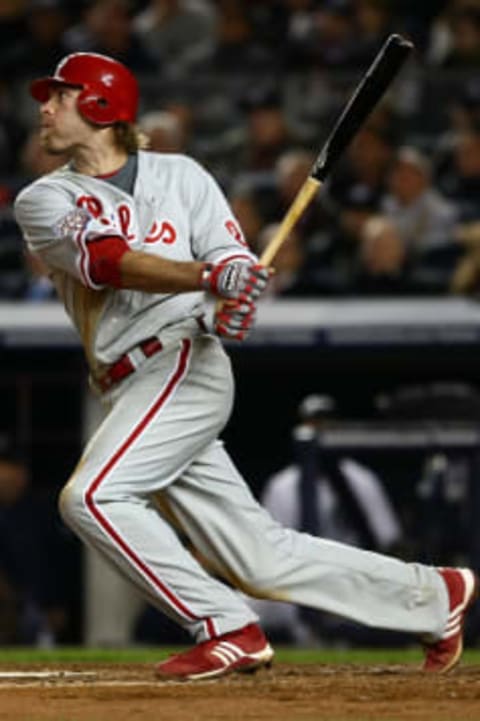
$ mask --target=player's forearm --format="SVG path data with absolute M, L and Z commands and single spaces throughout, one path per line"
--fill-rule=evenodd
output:
M 123 288 L 153 293 L 170 293 L 196 291 L 201 289 L 201 277 L 204 263 L 192 261 L 179 262 L 170 260 L 138 251 L 128 251 L 122 257 L 119 264 L 121 283 Z
M 174 261 L 155 255 L 129 249 L 124 239 L 118 236 L 103 236 L 91 240 L 88 246 L 90 276 L 92 281 L 100 286 L 108 286 L 150 293 L 176 293 L 202 290 L 222 298 L 254 301 L 265 288 L 271 271 L 259 265 L 237 261 L 221 263 L 189 261 Z

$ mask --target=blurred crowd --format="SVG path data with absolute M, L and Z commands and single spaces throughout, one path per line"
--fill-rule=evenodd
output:
M 12 199 L 24 185 L 63 161 L 45 156 L 37 142 L 37 110 L 27 91 L 32 78 L 50 73 L 65 53 L 85 50 L 108 54 L 127 64 L 139 77 L 143 96 L 139 123 L 156 151 L 191 154 L 217 177 L 253 249 L 261 254 L 303 181 L 347 98 L 389 34 L 396 31 L 414 40 L 416 52 L 386 97 L 361 130 L 322 191 L 306 211 L 276 260 L 277 271 L 270 292 L 276 296 L 416 295 L 478 292 L 480 273 L 480 0 L 293 0 L 0 0 L 0 299 L 52 300 L 55 293 L 34 259 L 26 258 L 12 214 Z
M 53 489 L 41 489 L 32 479 L 29 465 L 24 455 L 14 448 L 5 436 L 0 434 L 0 645 L 23 643 L 49 647 L 73 632 L 71 613 L 73 594 L 78 592 L 74 578 L 78 565 L 78 553 L 75 541 L 62 525 L 54 502 Z

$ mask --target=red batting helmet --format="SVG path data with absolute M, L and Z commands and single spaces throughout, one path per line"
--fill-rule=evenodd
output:
M 77 107 L 82 116 L 94 124 L 109 125 L 119 121 L 134 122 L 137 114 L 139 93 L 136 78 L 125 65 L 109 57 L 100 54 L 79 52 L 68 55 L 58 63 L 53 76 L 41 78 L 33 81 L 30 87 L 31 95 L 38 101 L 43 103 L 48 100 L 52 87 L 64 85 L 81 88 L 82 92 L 78 96 Z

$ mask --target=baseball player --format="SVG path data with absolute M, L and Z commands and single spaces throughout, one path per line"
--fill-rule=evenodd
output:
M 411 632 L 427 643 L 425 670 L 443 672 L 455 665 L 461 655 L 465 612 L 476 595 L 477 579 L 470 569 L 440 569 L 401 561 L 286 529 L 257 504 L 218 438 L 232 408 L 233 386 L 230 363 L 217 335 L 241 340 L 253 325 L 257 300 L 267 283 L 269 272 L 249 250 L 226 201 L 212 177 L 189 157 L 144 152 L 134 125 L 138 101 L 137 81 L 126 67 L 106 56 L 79 52 L 62 59 L 52 76 L 33 81 L 30 92 L 40 104 L 41 141 L 48 153 L 69 153 L 70 163 L 28 185 L 16 199 L 15 212 L 29 249 L 48 266 L 52 279 L 83 341 L 94 389 L 101 395 L 109 414 L 92 438 L 59 499 L 63 520 L 87 543 L 95 547 L 157 607 L 192 633 L 197 645 L 158 664 L 155 670 L 161 679 L 206 679 L 269 665 L 274 654 L 254 614 L 234 588 L 253 596 L 282 600 L 336 613 L 365 624 Z M 202 317 L 205 292 L 226 301 L 214 318 L 216 334 L 208 333 Z M 194 556 L 183 545 L 175 529 L 180 529 L 197 551 Z

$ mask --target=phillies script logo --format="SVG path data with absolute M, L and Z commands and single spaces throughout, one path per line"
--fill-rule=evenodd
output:
M 77 206 L 87 211 L 93 217 L 99 220 L 99 222 L 106 226 L 111 226 L 115 231 L 119 226 L 122 236 L 127 240 L 135 240 L 135 235 L 132 226 L 132 213 L 130 207 L 126 204 L 119 204 L 116 210 L 116 218 L 108 218 L 104 213 L 104 209 L 100 200 L 93 196 L 88 196 L 84 195 L 79 197 L 76 202 Z
M 119 204 L 116 210 L 116 217 L 108 218 L 105 214 L 103 206 L 101 202 L 97 197 L 84 195 L 78 198 L 76 205 L 80 208 L 85 210 L 93 217 L 106 226 L 112 226 L 113 230 L 120 228 L 122 236 L 128 240 L 135 240 L 135 235 L 132 226 L 132 212 L 130 208 L 127 204 Z M 167 244 L 173 244 L 177 238 L 177 234 L 174 226 L 167 220 L 159 222 L 155 221 L 152 226 L 145 240 L 146 243 L 152 243 L 161 242 Z
M 87 210 L 89 214 L 95 218 L 100 218 L 103 211 L 103 207 L 101 201 L 97 198 L 93 196 L 81 196 L 76 200 L 76 205 L 80 208 Z
M 165 220 L 160 222 L 154 222 L 145 240 L 145 243 L 152 243 L 161 242 L 165 244 L 173 244 L 178 236 L 173 225 L 168 221 Z
M 240 244 L 245 247 L 248 247 L 248 245 L 244 238 L 243 234 L 237 224 L 231 219 L 229 219 L 224 224 L 226 229 L 233 238 Z

